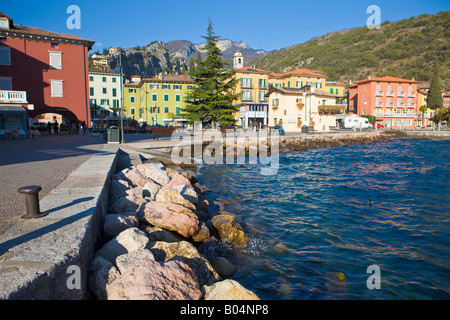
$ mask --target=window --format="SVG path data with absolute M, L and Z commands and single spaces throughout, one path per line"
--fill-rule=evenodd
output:
M 259 91 L 259 101 L 264 101 L 266 100 L 265 95 L 266 92 L 264 91 Z
M 336 94 L 339 94 L 339 90 L 340 89 L 336 88 Z
M 131 93 L 136 93 L 136 89 L 128 89 L 128 92 Z
M 162 89 L 170 89 L 170 85 L 166 84 L 162 84 Z
M 411 126 L 412 124 L 412 120 L 410 119 L 405 119 L 404 121 L 404 125 L 407 126 Z
M 363 98 L 363 104 L 366 105 L 367 103 L 366 98 Z
M 175 106 L 175 112 L 176 110 L 175 114 L 177 115 L 180 115 L 181 113 L 181 107 L 177 106 L 176 108 Z
M 102 88 L 102 92 L 103 94 L 107 94 L 107 88 Z
M 51 97 L 63 97 L 63 81 L 61 80 L 51 80 Z
M 92 87 L 90 87 L 90 95 L 93 96 L 94 94 L 94 88 Z
M 181 90 L 182 89 L 182 85 L 173 85 L 173 89 L 177 90 Z
M 117 96 L 117 90 L 118 89 L 114 88 L 112 90 L 112 96 L 115 97 Z
M 51 52 L 50 53 L 50 68 L 57 69 L 62 69 L 61 57 L 61 53 Z
M 94 81 L 94 77 L 93 76 L 89 76 L 89 81 Z
M 2 77 L 0 77 L 0 90 L 12 90 L 12 78 Z
M 260 79 L 259 80 L 259 88 L 265 88 L 267 87 L 266 83 L 266 79 L 262 78 Z
M 169 95 L 168 94 L 164 94 L 164 101 L 167 101 L 165 102 L 169 101 Z
M 159 87 L 159 85 L 157 84 L 150 84 L 150 89 L 158 89 Z
M 56 43 L 51 43 L 51 48 L 57 49 L 58 48 L 58 44 Z
M 102 77 L 102 82 L 107 82 L 107 78 L 106 77 Z
M 9 25 L 7 20 L 0 20 L 0 28 L 9 28 Z
M 164 107 L 164 113 L 169 113 L 169 107 Z
M 332 88 L 330 88 L 330 93 L 334 94 L 332 93 L 334 93 L 334 89 Z
M 181 101 L 181 96 L 178 94 L 176 94 L 175 97 L 177 102 Z
M 366 93 L 366 87 L 363 87 L 363 93 Z
M 152 101 L 157 101 L 157 94 L 152 94 Z
M 244 100 L 252 100 L 252 91 L 248 90 L 242 90 L 242 94 L 241 99 Z
M 112 77 L 112 82 L 115 83 L 116 83 L 116 77 Z
M 130 114 L 133 115 L 135 114 L 135 108 L 130 108 Z
M 135 101 L 135 97 L 134 96 L 130 96 L 130 103 L 134 103 Z
M 241 87 L 246 88 L 251 88 L 252 86 L 252 79 L 250 78 L 242 78 L 241 81 Z

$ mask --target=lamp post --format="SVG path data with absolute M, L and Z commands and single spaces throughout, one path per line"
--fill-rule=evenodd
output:
M 124 133 L 123 118 L 124 114 L 123 95 L 123 78 L 122 69 L 121 56 L 122 50 L 119 55 L 120 81 L 120 92 L 121 98 L 120 113 L 121 133 L 121 144 L 125 144 Z

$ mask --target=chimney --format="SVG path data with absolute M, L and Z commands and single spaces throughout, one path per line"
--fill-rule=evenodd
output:
M 370 76 L 369 75 L 368 80 L 371 80 L 372 77 Z

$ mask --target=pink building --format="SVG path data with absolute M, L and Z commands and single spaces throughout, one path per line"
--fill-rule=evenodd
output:
M 403 128 L 408 129 L 413 128 L 418 116 L 418 107 L 417 81 L 391 77 L 369 77 L 369 78 L 358 82 L 349 86 L 349 112 L 360 116 L 369 115 L 376 117 L 377 122 L 389 128 Z

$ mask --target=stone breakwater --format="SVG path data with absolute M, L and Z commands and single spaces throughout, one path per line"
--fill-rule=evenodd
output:
M 176 166 L 164 166 L 159 160 L 127 168 L 111 177 L 110 196 L 110 207 L 103 226 L 104 235 L 90 268 L 88 282 L 90 288 L 97 298 L 103 300 L 201 300 L 259 300 L 257 296 L 234 280 L 225 279 L 236 270 L 229 260 L 217 253 L 232 247 L 237 249 L 245 247 L 249 241 L 249 237 L 233 215 L 225 211 L 225 202 L 218 200 L 211 204 L 201 196 L 209 189 L 198 183 L 196 174 Z M 218 212 L 209 209 L 214 206 L 219 208 Z M 207 259 L 207 252 L 216 252 Z
M 389 141 L 393 135 L 379 132 L 381 133 L 373 133 L 361 135 L 352 135 L 354 134 L 345 135 L 341 134 L 337 135 L 319 135 L 306 138 L 300 137 L 280 137 L 279 152 L 283 152 L 302 151 L 313 148 L 339 147 L 342 146 L 368 144 L 383 141 Z

